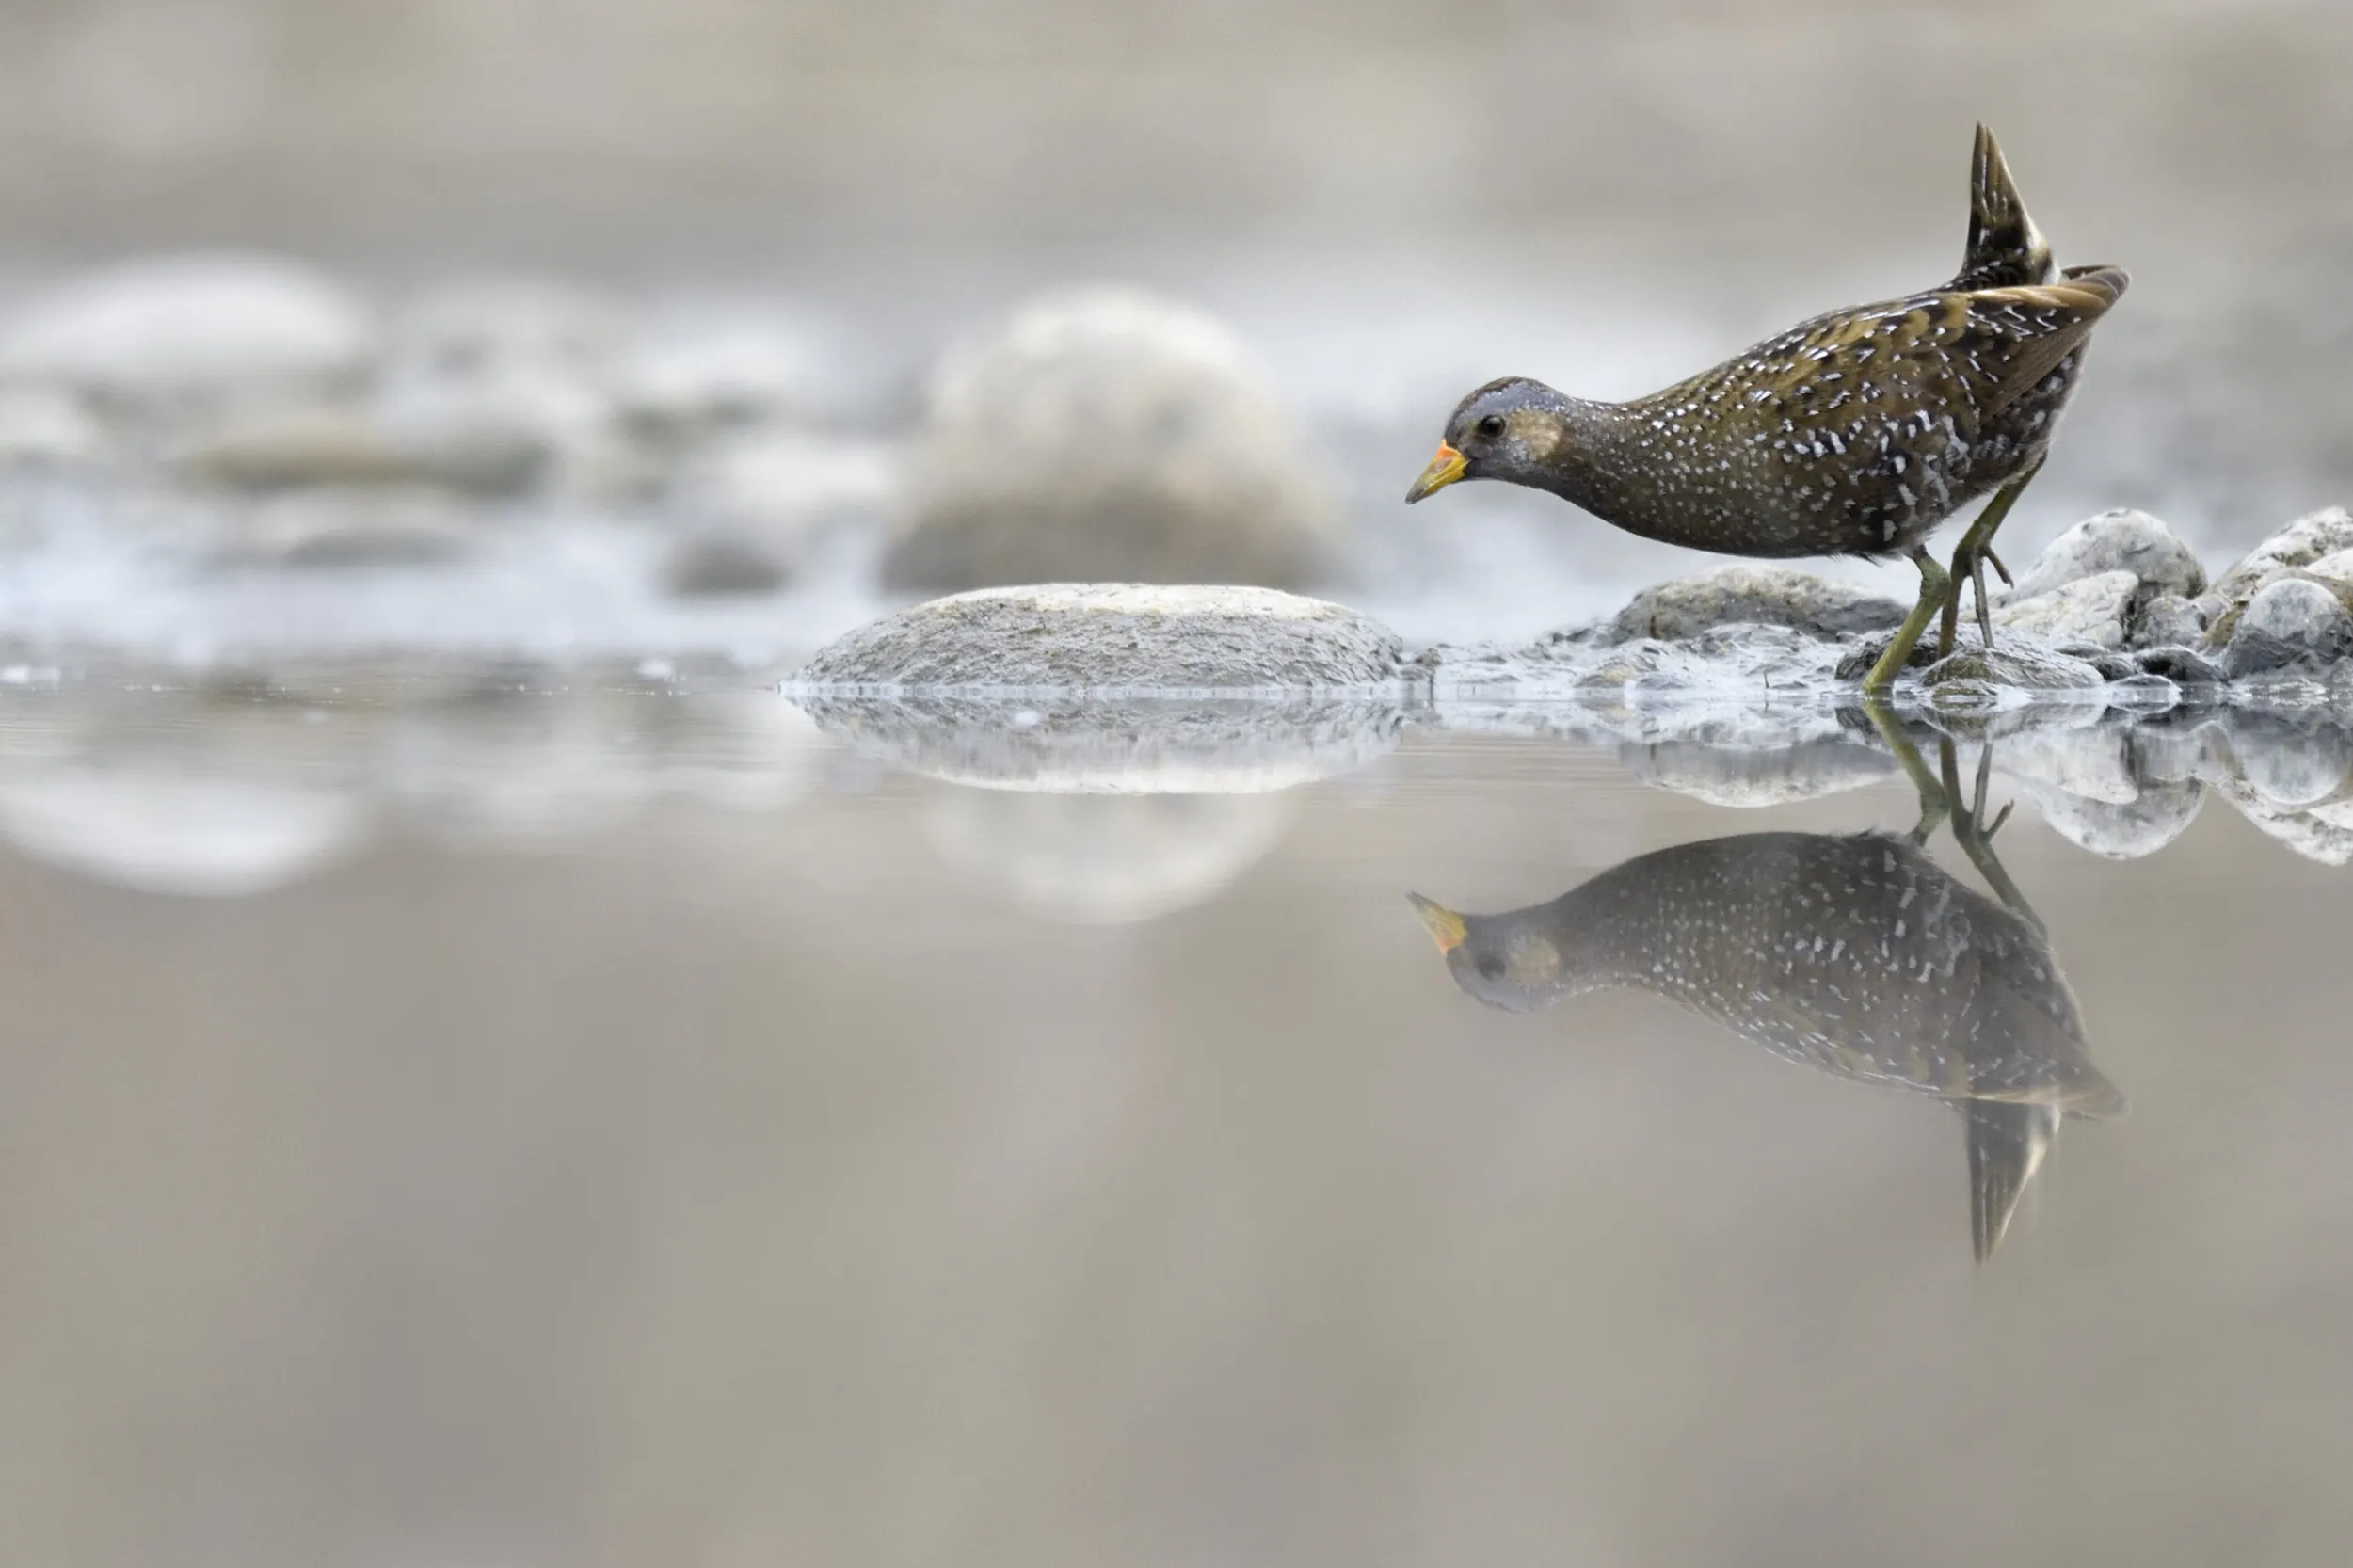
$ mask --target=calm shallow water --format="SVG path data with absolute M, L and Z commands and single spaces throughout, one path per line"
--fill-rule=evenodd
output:
M 2120 862 L 2086 854 L 2023 803 L 1992 843 L 2077 1000 L 2085 1050 L 2132 1111 L 2063 1127 L 1991 1263 L 1975 1262 L 1964 1121 L 1935 1099 L 1805 1068 L 1641 989 L 1605 988 L 1514 1014 L 1458 987 L 1405 894 L 1483 914 L 1541 904 L 1640 855 L 1741 834 L 1905 832 L 1920 803 L 1899 770 L 1818 799 L 1738 810 L 1640 782 L 1642 748 L 1407 728 L 1323 780 L 1246 794 L 1049 796 L 919 777 L 834 739 L 740 672 L 421 668 L 209 683 L 20 669 L 0 691 L 0 971 L 11 1004 L 0 1051 L 0 1558 L 69 1563 L 824 1563 L 2334 1561 L 2353 1522 L 2335 1462 L 2352 1437 L 2353 1155 L 2344 1135 L 2353 872 L 2305 858 L 2217 798 L 2157 854 Z M 1993 890 L 1945 825 L 1926 852 L 1964 887 Z

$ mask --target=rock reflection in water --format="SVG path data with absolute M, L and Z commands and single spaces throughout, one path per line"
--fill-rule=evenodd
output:
M 1924 776 L 1924 823 L 1912 835 L 1772 832 L 1681 844 L 1630 859 L 1546 904 L 1492 916 L 1465 915 L 1411 894 L 1457 985 L 1482 1003 L 1525 1012 L 1585 992 L 1612 986 L 1646 990 L 1721 1024 L 1785 1059 L 1860 1082 L 1932 1095 L 1965 1117 L 1975 1250 L 1980 1262 L 1992 1256 L 2064 1117 L 2109 1118 L 2124 1111 L 2124 1098 L 2088 1059 L 2079 1007 L 2040 923 L 2003 872 L 1973 811 L 1953 810 L 1955 834 L 2005 901 L 1988 900 L 1939 866 L 1923 848 L 1927 832 L 1946 810 L 1945 793 Z

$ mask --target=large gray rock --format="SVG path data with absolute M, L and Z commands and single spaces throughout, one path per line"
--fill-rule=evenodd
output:
M 2193 597 L 2206 587 L 2206 573 L 2193 552 L 2160 520 L 2137 509 L 2119 507 L 2076 523 L 2043 550 L 2017 583 L 2016 597 L 2025 600 L 2092 577 L 2119 571 L 2129 573 L 2151 593 Z
M 2124 646 L 2136 599 L 2141 591 L 2141 582 L 2131 570 L 2116 569 L 2071 579 L 2058 585 L 2000 603 L 1992 614 L 1997 632 L 2022 632 L 2056 644 L 2085 642 L 2111 650 Z
M 2299 576 L 2274 577 L 2251 596 L 2233 624 L 2222 664 L 2234 679 L 2293 666 L 2318 666 L 2353 654 L 2353 616 L 2331 585 Z
M 2289 569 L 2305 568 L 2341 551 L 2353 550 L 2353 516 L 2342 507 L 2328 507 L 2305 516 L 2273 534 L 2217 580 L 2207 595 L 2224 613 L 2245 605 L 2260 587 Z
M 1331 603 L 1262 588 L 1084 584 L 984 589 L 936 600 L 896 613 L 840 638 L 818 654 L 792 680 L 796 688 L 1000 689 L 1045 692 L 1117 690 L 1134 692 L 1292 692 L 1371 686 L 1397 680 L 1402 648 L 1396 634 L 1368 616 Z
M 1324 579 L 1333 566 L 1332 509 L 1291 418 L 1231 336 L 1215 321 L 1187 307 L 1130 292 L 1099 292 L 1031 303 L 985 343 L 952 356 L 935 375 L 914 463 L 912 505 L 885 562 L 886 583 L 895 587 L 938 590 L 1039 581 L 1225 582 L 1296 588 Z
M 1811 573 L 1787 568 L 1737 564 L 1641 591 L 1612 621 L 1607 639 L 1616 644 L 1644 638 L 1673 641 L 1735 624 L 1785 627 L 1816 637 L 1834 638 L 1892 628 L 1902 622 L 1907 606 L 1862 588 L 1826 581 Z
M 367 370 L 378 348 L 372 314 L 355 295 L 323 276 L 284 259 L 232 255 L 198 255 L 133 262 L 85 275 L 28 300 L 0 324 L 0 377 L 51 382 L 129 403 L 265 397 L 354 382 Z

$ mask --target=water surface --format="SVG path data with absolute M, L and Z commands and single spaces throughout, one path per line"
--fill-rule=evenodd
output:
M 1954 748 L 1963 827 L 1991 845 L 1930 821 L 1921 885 L 1990 930 L 2014 895 L 2031 914 L 2006 930 L 2063 977 L 2082 1055 L 2130 1112 L 2042 1123 L 2031 1093 L 2002 1102 L 2043 1155 L 1989 1262 L 1977 1262 L 1966 1104 L 1783 1052 L 1638 983 L 1490 1008 L 1457 983 L 1406 893 L 1481 915 L 1542 906 L 1641 856 L 1772 833 L 1817 856 L 1899 844 L 1923 820 L 1915 784 L 1867 731 L 1836 792 L 1740 810 L 1642 780 L 1685 777 L 1670 747 L 1405 727 L 1315 780 L 1238 793 L 1064 795 L 925 776 L 818 727 L 744 671 L 420 666 L 396 674 L 280 670 L 241 681 L 21 669 L 0 692 L 0 982 L 11 1002 L 0 1048 L 0 1557 L 70 1563 L 1875 1562 L 2331 1560 L 2353 1523 L 2334 1461 L 2352 1438 L 2353 1158 L 2344 1133 L 2353 872 L 2305 855 L 2210 783 L 2179 837 L 2137 859 L 2087 854 L 2036 808 L 2029 738 L 2000 743 L 1986 808 L 1971 817 L 1976 744 Z M 1820 1006 L 1766 967 L 1738 986 L 1818 1025 Z M 1889 911 L 1843 896 L 1824 914 L 1884 930 Z M 1865 1021 L 1893 1039 L 1903 1005 L 1883 997 Z M 1654 914 L 1679 894 L 1637 875 Z

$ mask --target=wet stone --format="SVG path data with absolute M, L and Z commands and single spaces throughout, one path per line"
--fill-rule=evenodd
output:
M 913 606 L 851 633 L 822 650 L 793 680 L 798 688 L 995 689 L 1032 691 L 1273 692 L 1369 687 L 1396 681 L 1403 651 L 1397 635 L 1371 618 L 1336 604 L 1263 588 L 1124 584 L 1050 584 L 978 590 Z
M 1998 641 L 1991 649 L 1973 645 L 1957 648 L 1953 653 L 1930 665 L 1920 679 L 1929 689 L 1955 688 L 1950 696 L 1959 697 L 1961 686 L 1994 696 L 2006 692 L 2055 692 L 2096 689 L 2105 683 L 2099 669 L 2084 660 L 2014 640 L 2007 643 Z
M 2038 594 L 2019 597 L 1995 607 L 1993 616 L 1996 630 L 2021 632 L 2056 643 L 2081 640 L 2110 650 L 2123 646 L 2135 599 L 2140 590 L 2140 581 L 2132 571 L 2118 569 L 2080 577 Z
M 2121 571 L 2129 574 L 2146 593 L 2191 597 L 2206 588 L 2206 573 L 2193 552 L 2158 519 L 2136 509 L 2119 507 L 2079 522 L 2050 544 L 2019 579 L 2015 598 L 2023 601 L 2089 579 Z
M 1608 640 L 1620 643 L 1643 638 L 1674 641 L 1730 625 L 1783 626 L 1814 637 L 1835 638 L 1894 628 L 1904 618 L 1907 607 L 1882 596 L 1799 570 L 1738 564 L 1641 591 L 1610 623 Z
M 2234 679 L 2297 666 L 2319 666 L 2353 655 L 2353 619 L 2335 588 L 2304 577 L 2280 577 L 2269 582 L 2249 599 L 2232 629 L 2222 663 L 2227 673 Z
M 2134 621 L 2124 646 L 2136 649 L 2193 646 L 2204 642 L 2208 615 L 2199 600 L 2170 594 L 2149 600 Z
M 2259 588 L 2286 569 L 2306 568 L 2338 552 L 2353 550 L 2353 516 L 2342 507 L 2329 507 L 2306 515 L 2272 535 L 2217 580 L 2210 590 L 2214 599 L 2225 611 L 2246 604 Z

